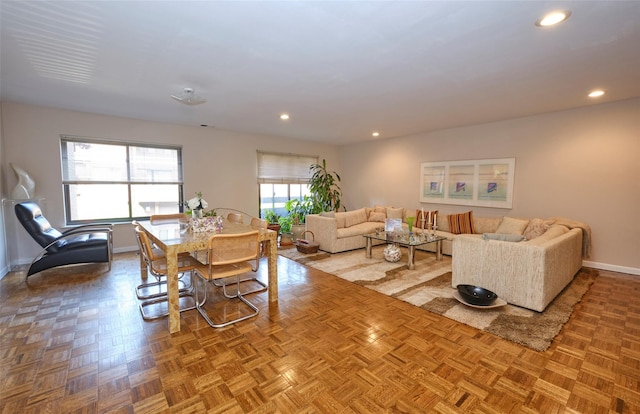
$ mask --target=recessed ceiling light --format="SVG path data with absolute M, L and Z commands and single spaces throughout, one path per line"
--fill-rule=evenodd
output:
M 603 96 L 606 93 L 602 90 L 592 90 L 588 95 L 589 97 L 594 98 Z
M 372 135 L 374 137 L 378 137 L 380 135 L 379 132 L 375 131 L 377 132 L 373 132 Z
M 571 13 L 570 11 L 556 11 L 549 13 L 544 16 L 535 22 L 536 26 L 545 27 L 552 26 L 562 22 L 566 20 L 570 17 Z
M 290 118 L 289 114 L 284 113 L 280 115 L 280 119 L 282 120 L 286 120 L 290 119 Z

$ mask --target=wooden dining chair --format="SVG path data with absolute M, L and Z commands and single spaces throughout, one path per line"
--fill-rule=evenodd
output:
M 268 225 L 268 223 L 266 220 L 258 218 L 259 217 L 252 217 L 250 221 L 250 226 L 258 228 L 267 229 Z
M 250 274 L 246 277 L 240 279 L 240 283 L 251 286 L 250 290 L 243 291 L 242 294 L 245 295 L 262 292 L 268 290 L 268 285 L 253 274 Z M 250 222 L 250 226 L 256 228 L 267 229 L 267 221 L 256 217 L 252 217 Z M 218 287 L 224 287 L 225 282 L 224 278 L 213 282 L 214 285 Z M 260 257 L 263 256 L 265 251 L 264 242 L 260 242 Z
M 227 216 L 227 220 L 234 223 L 242 224 L 243 222 L 243 218 L 244 218 L 242 213 L 234 212 L 229 212 Z
M 150 216 L 150 224 L 175 223 L 185 223 L 189 221 L 187 215 L 183 213 L 176 213 L 172 214 L 155 214 Z
M 259 265 L 259 231 L 255 230 L 246 233 L 234 234 L 215 234 L 210 237 L 208 245 L 208 258 L 207 263 L 200 263 L 195 269 L 195 273 L 203 280 L 204 296 L 201 301 L 198 291 L 200 283 L 194 282 L 196 294 L 195 300 L 197 309 L 210 326 L 218 328 L 242 321 L 256 316 L 259 312 L 258 308 L 246 299 L 240 288 L 240 275 L 250 272 L 257 272 Z M 229 320 L 226 314 L 217 315 L 217 319 L 223 318 L 221 322 L 214 322 L 204 308 L 207 298 L 208 285 L 220 280 L 228 279 L 235 277 L 235 291 L 232 295 L 227 292 L 227 284 L 222 282 L 222 292 L 224 297 L 228 299 L 236 299 L 248 306 L 251 310 L 249 314 L 245 314 Z
M 153 247 L 145 231 L 134 221 L 134 231 L 141 256 L 149 272 L 156 278 L 155 282 L 141 284 L 136 287 L 136 294 L 138 298 L 144 300 L 139 306 L 143 319 L 150 320 L 161 318 L 168 315 L 168 309 L 162 313 L 153 315 L 147 312 L 148 308 L 168 301 L 167 290 L 161 288 L 167 284 L 167 264 L 166 257 L 162 251 Z M 183 277 L 187 272 L 192 276 L 194 270 L 199 263 L 196 259 L 187 254 L 178 256 L 178 271 L 180 278 L 178 282 L 183 284 L 183 287 L 179 289 L 179 298 L 190 297 L 194 302 L 194 304 L 185 308 L 181 307 L 180 312 L 184 311 L 194 309 L 196 305 L 196 297 L 191 278 L 186 283 Z M 157 288 L 155 292 L 145 294 L 143 292 L 153 288 Z

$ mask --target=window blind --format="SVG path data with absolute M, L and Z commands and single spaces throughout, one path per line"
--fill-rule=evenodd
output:
M 318 162 L 318 157 L 305 155 L 264 152 L 258 150 L 257 154 L 258 170 L 258 184 L 307 184 L 311 177 L 310 166 Z

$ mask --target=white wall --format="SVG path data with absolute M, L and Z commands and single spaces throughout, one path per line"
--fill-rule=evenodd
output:
M 589 223 L 593 232 L 593 255 L 586 264 L 640 275 L 640 221 L 636 220 L 640 197 L 640 98 L 615 103 L 599 105 L 525 118 L 338 147 L 278 137 L 241 134 L 209 128 L 183 126 L 148 122 L 4 102 L 1 109 L 3 197 L 16 184 L 16 178 L 9 166 L 9 161 L 19 165 L 33 176 L 37 183 L 36 195 L 47 199 L 47 214 L 55 226 L 63 226 L 63 215 L 59 152 L 59 134 L 67 134 L 107 139 L 179 144 L 184 148 L 186 196 L 200 190 L 211 205 L 234 207 L 257 214 L 256 149 L 317 155 L 341 175 L 344 205 L 350 210 L 366 205 L 380 204 L 419 208 L 419 170 L 421 162 L 516 157 L 515 189 L 513 210 L 472 207 L 478 215 L 534 217 L 564 216 Z M 130 225 L 117 226 L 115 237 L 116 249 L 122 249 L 135 246 Z M 467 211 L 470 207 L 424 204 L 424 208 L 437 208 L 444 213 Z
M 65 134 L 111 140 L 179 144 L 183 146 L 185 195 L 188 199 L 200 190 L 211 207 L 226 207 L 235 208 L 258 215 L 258 187 L 256 177 L 256 150 L 315 155 L 326 159 L 331 166 L 339 167 L 336 147 L 313 142 L 269 136 L 252 135 L 223 131 L 212 128 L 182 126 L 99 115 L 34 106 L 2 102 L 2 124 L 4 128 L 4 154 L 2 165 L 5 193 L 16 184 L 17 180 L 8 163 L 15 163 L 29 173 L 36 182 L 36 196 L 46 198 L 46 216 L 55 228 L 64 226 L 61 171 L 60 162 L 60 135 Z M 135 242 L 130 224 L 121 224 L 114 231 L 114 247 L 116 251 L 135 247 Z
M 618 271 L 640 274 L 640 221 L 638 217 L 640 206 L 640 98 L 507 121 L 446 130 L 393 139 L 375 141 L 342 147 L 340 151 L 345 205 L 350 209 L 377 204 L 419 208 L 419 176 L 420 162 L 516 157 L 514 201 L 513 210 L 430 204 L 424 204 L 424 208 L 437 209 L 445 214 L 473 210 L 476 215 L 490 216 L 539 217 L 562 216 L 585 222 L 591 226 L 593 235 L 593 255 L 586 264 Z
M 6 274 L 8 270 L 7 260 L 6 241 L 4 237 L 0 237 L 0 278 Z M 5 164 L 4 159 L 4 139 L 2 117 L 2 107 L 0 104 L 0 164 L 3 165 Z M 0 169 L 0 194 L 6 194 L 5 190 L 4 169 Z M 5 225 L 3 217 L 3 214 L 0 214 L 0 235 L 4 235 L 6 226 Z

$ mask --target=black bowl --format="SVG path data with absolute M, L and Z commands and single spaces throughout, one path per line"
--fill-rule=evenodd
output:
M 483 288 L 471 285 L 457 285 L 457 289 L 464 301 L 471 304 L 479 306 L 488 306 L 492 304 L 497 299 L 497 295 L 493 292 Z

